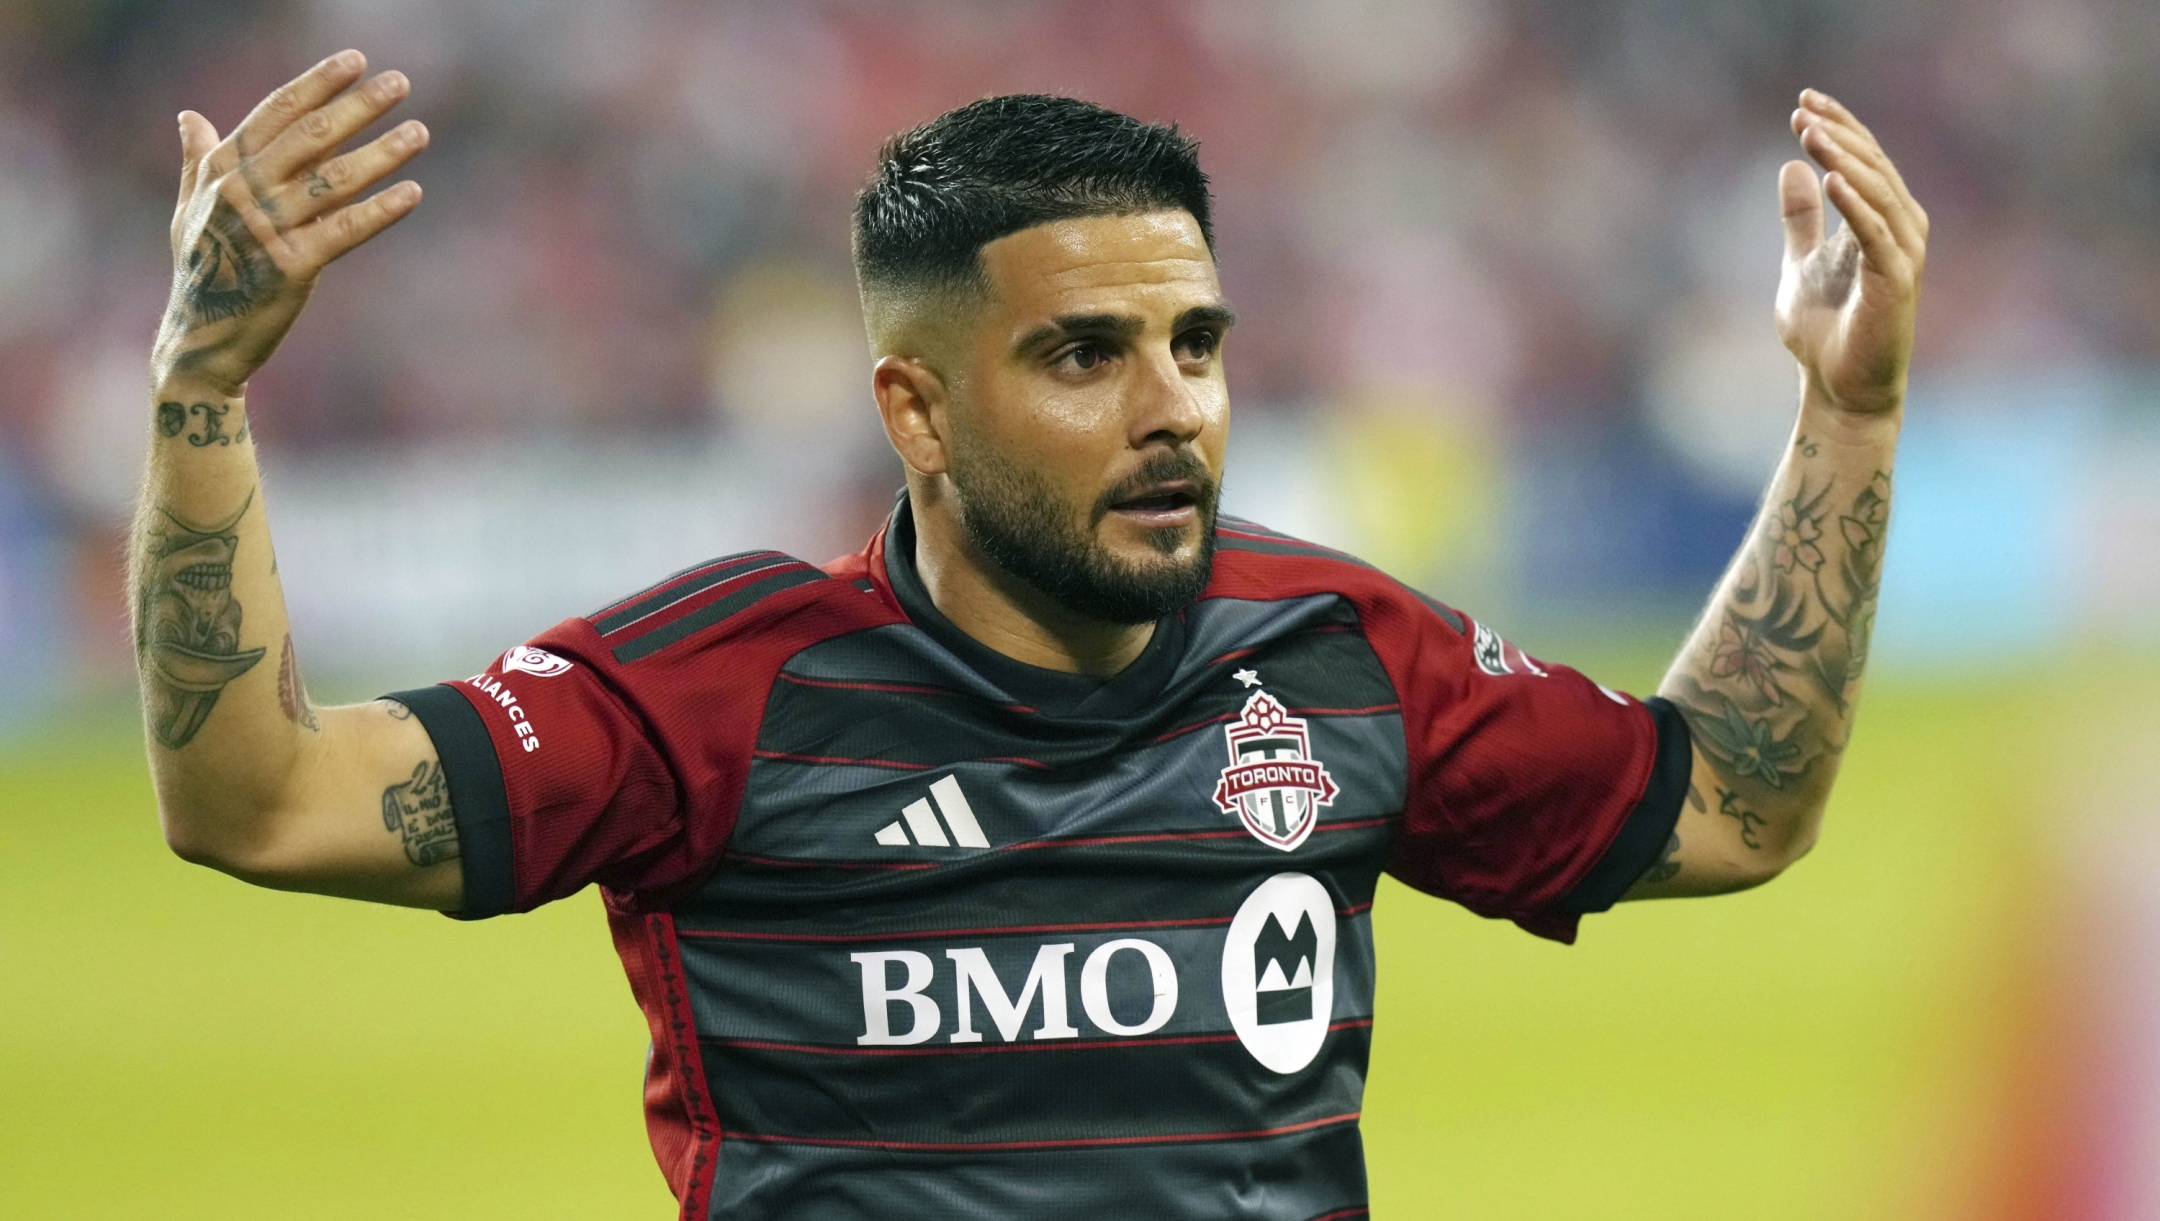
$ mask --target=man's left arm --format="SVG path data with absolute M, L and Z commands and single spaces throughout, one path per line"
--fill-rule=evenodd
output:
M 1804 374 L 1799 422 L 1757 521 L 1659 690 L 1682 711 L 1691 732 L 1694 754 L 1691 786 L 1666 852 L 1627 893 L 1627 899 L 1717 894 L 1751 887 L 1773 877 L 1812 847 L 1850 731 L 1874 619 L 1928 221 L 1872 135 L 1843 105 L 1813 90 L 1804 93 L 1791 121 L 1804 149 L 1828 172 L 1821 181 L 1804 161 L 1786 163 L 1778 180 L 1786 251 L 1776 310 L 1777 329 Z M 1846 221 L 1839 233 L 1825 240 L 1825 195 Z

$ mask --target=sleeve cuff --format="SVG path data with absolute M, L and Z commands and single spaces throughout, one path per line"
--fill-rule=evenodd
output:
M 411 710 L 431 737 L 448 783 L 462 864 L 464 901 L 462 911 L 449 914 L 458 919 L 482 919 L 510 912 L 515 896 L 509 808 L 498 756 L 481 716 L 468 700 L 446 684 L 385 695 Z
M 1601 859 L 1562 902 L 1562 910 L 1575 915 L 1608 911 L 1663 854 L 1678 820 L 1691 778 L 1693 754 L 1690 733 L 1683 717 L 1669 701 L 1654 696 L 1644 702 L 1656 726 L 1656 754 L 1645 790 Z

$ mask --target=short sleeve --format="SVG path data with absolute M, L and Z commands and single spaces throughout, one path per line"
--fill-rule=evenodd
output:
M 1507 918 L 1541 936 L 1572 943 L 1579 915 L 1607 909 L 1663 854 L 1685 798 L 1693 758 L 1687 728 L 1675 709 L 1661 699 L 1641 701 L 1602 686 L 1568 668 L 1533 659 L 1487 626 L 1417 594 L 1413 604 L 1388 617 L 1394 674 L 1402 697 L 1411 771 L 1404 818 L 1388 871 L 1411 886 L 1455 900 L 1483 915 Z
M 480 918 L 529 909 L 574 893 L 593 882 L 630 891 L 665 885 L 693 868 L 695 854 L 685 835 L 681 795 L 659 747 L 599 664 L 574 649 L 577 623 L 573 623 L 508 651 L 485 671 L 470 678 L 388 696 L 411 709 L 427 730 L 440 756 L 455 814 L 467 896 L 461 918 Z

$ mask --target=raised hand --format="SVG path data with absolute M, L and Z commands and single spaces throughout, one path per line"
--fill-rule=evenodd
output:
M 272 93 L 223 140 L 206 118 L 190 110 L 179 115 L 184 166 L 171 231 L 174 266 L 173 289 L 151 361 L 155 382 L 184 381 L 216 395 L 238 396 L 290 328 L 324 266 L 376 235 L 411 211 L 422 195 L 418 184 L 408 180 L 354 203 L 359 195 L 426 147 L 428 132 L 419 121 L 407 121 L 362 147 L 337 155 L 338 146 L 403 100 L 410 83 L 396 70 L 380 74 L 351 89 L 367 68 L 364 56 L 352 49 L 332 56 Z
M 1807 162 L 1786 162 L 1778 179 L 1786 250 L 1775 310 L 1779 335 L 1806 372 L 1808 393 L 1826 405 L 1866 416 L 1892 412 L 1903 402 L 1929 220 L 1872 134 L 1839 102 L 1815 90 L 1807 90 L 1790 122 L 1804 149 L 1828 172 L 1820 182 Z M 1836 236 L 1825 240 L 1825 195 L 1846 221 Z

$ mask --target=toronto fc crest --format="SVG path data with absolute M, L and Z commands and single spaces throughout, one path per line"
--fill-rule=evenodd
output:
M 1315 825 L 1319 808 L 1331 805 L 1339 789 L 1323 764 L 1312 757 L 1306 721 L 1290 715 L 1281 703 L 1265 691 L 1257 691 L 1247 701 L 1238 720 L 1226 727 L 1230 764 L 1223 769 L 1214 800 L 1225 813 L 1237 815 L 1254 838 L 1280 850 L 1292 851 L 1305 841 Z

